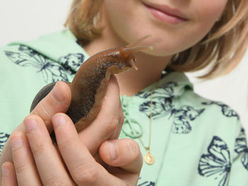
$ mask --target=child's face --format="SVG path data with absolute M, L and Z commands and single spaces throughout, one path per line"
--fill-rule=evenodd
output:
M 149 53 L 159 56 L 172 55 L 191 47 L 201 40 L 210 30 L 222 13 L 228 0 L 124 0 L 103 0 L 103 9 L 105 13 L 103 17 L 107 20 L 108 25 L 107 26 L 112 33 L 116 33 L 116 36 L 119 37 L 126 42 L 132 42 L 139 38 L 149 34 L 153 36 L 144 43 L 147 44 L 152 44 L 155 48 L 155 50 Z M 161 12 L 157 9 L 163 10 Z M 167 15 L 172 14 L 173 16 Z

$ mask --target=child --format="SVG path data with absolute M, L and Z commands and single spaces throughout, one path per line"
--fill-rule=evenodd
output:
M 223 103 L 207 100 L 194 93 L 192 85 L 183 73 L 202 69 L 210 65 L 211 67 L 204 77 L 212 77 L 226 73 L 236 66 L 245 50 L 247 42 L 247 28 L 248 2 L 244 0 L 198 0 L 192 1 L 130 0 L 126 1 L 116 0 L 74 0 L 66 25 L 71 29 L 42 37 L 34 41 L 13 43 L 0 50 L 2 83 L 1 88 L 1 131 L 2 147 L 12 133 L 2 152 L 1 160 L 2 170 L 2 185 L 139 185 L 208 186 L 248 186 L 248 149 L 244 132 L 236 112 Z M 71 120 L 65 114 L 70 102 L 70 88 L 64 83 L 59 81 L 54 88 L 28 116 L 28 110 L 35 95 L 45 84 L 61 80 L 70 82 L 79 66 L 90 56 L 104 49 L 124 46 L 148 34 L 152 36 L 141 44 L 147 46 L 153 45 L 154 49 L 136 54 L 138 71 L 131 70 L 117 75 L 110 80 L 100 113 L 89 127 L 77 134 Z M 52 144 L 49 134 L 53 126 L 58 147 Z M 21 122 L 25 115 L 27 116 L 19 126 L 16 125 Z

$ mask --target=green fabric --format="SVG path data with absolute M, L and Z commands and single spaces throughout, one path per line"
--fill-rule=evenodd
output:
M 153 99 L 152 104 L 152 135 L 151 152 L 155 158 L 155 162 L 152 166 L 144 163 L 138 184 L 140 186 L 150 186 L 154 185 L 163 186 L 248 186 L 248 150 L 244 130 L 241 125 L 237 113 L 226 105 L 220 102 L 214 102 L 201 97 L 193 92 L 193 86 L 183 73 L 172 72 L 164 74 L 159 82 L 148 87 L 131 97 L 125 96 L 121 96 L 121 100 L 125 119 L 120 138 L 133 138 L 139 143 L 139 136 L 146 146 L 148 144 L 150 112 L 150 97 L 153 87 L 156 87 L 152 95 Z M 0 90 L 0 124 L 0 147 L 2 148 L 9 135 L 28 113 L 33 99 L 37 92 L 45 85 L 51 82 L 60 80 L 71 81 L 80 64 L 88 58 L 87 53 L 77 44 L 76 39 L 71 32 L 67 30 L 44 36 L 34 41 L 12 43 L 7 46 L 0 48 L 0 61 L 1 65 L 0 72 L 1 81 Z M 144 148 L 140 146 L 141 151 L 144 156 L 145 153 Z

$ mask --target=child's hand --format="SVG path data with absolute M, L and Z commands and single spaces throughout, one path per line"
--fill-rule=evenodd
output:
M 101 111 L 94 122 L 87 128 L 78 134 L 70 118 L 64 114 L 60 113 L 49 117 L 45 120 L 42 114 L 32 114 L 25 118 L 23 123 L 25 126 L 25 132 L 20 130 L 13 133 L 10 139 L 12 150 L 13 164 L 9 162 L 3 165 L 3 169 L 8 169 L 8 175 L 4 170 L 2 178 L 2 185 L 56 185 L 136 185 L 142 164 L 142 160 L 138 145 L 134 141 L 127 139 L 117 140 L 123 120 L 121 106 L 119 98 L 119 91 L 117 83 L 113 80 L 110 81 Z M 46 127 L 45 122 L 49 126 L 51 119 L 55 130 L 58 149 L 53 145 Z M 36 112 L 42 104 L 40 104 L 35 108 Z M 47 103 L 42 105 L 46 107 Z M 49 113 L 55 113 L 54 110 Z
M 69 106 L 71 98 L 71 94 L 69 86 L 65 83 L 61 82 L 58 82 L 53 89 L 36 107 L 31 113 L 32 114 L 36 115 L 42 118 L 42 119 L 45 123 L 49 131 L 53 130 L 52 129 L 52 124 L 51 120 L 54 114 L 60 112 L 61 112 L 65 113 Z M 0 160 L 0 165 L 7 161 L 12 161 L 12 155 L 11 151 L 10 140 L 8 140 L 3 149 L 2 154 Z M 24 123 L 23 121 L 15 130 L 16 131 L 25 132 L 25 128 Z M 0 172 L 1 174 L 1 170 L 0 168 Z M 12 134 L 10 137 L 11 138 Z

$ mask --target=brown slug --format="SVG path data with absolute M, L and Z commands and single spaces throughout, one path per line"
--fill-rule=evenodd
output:
M 87 127 L 96 117 L 100 110 L 103 98 L 105 94 L 107 85 L 110 79 L 111 75 L 120 73 L 129 69 L 132 68 L 136 69 L 134 52 L 136 52 L 147 49 L 152 47 L 135 46 L 141 41 L 148 37 L 146 36 L 133 43 L 128 45 L 125 47 L 109 49 L 105 50 L 94 55 L 82 64 L 71 83 L 67 82 L 70 87 L 72 96 L 70 105 L 67 114 L 73 121 L 78 132 Z M 34 99 L 32 103 L 30 111 L 32 111 L 39 102 L 51 91 L 54 86 L 56 82 L 44 86 L 38 93 Z

